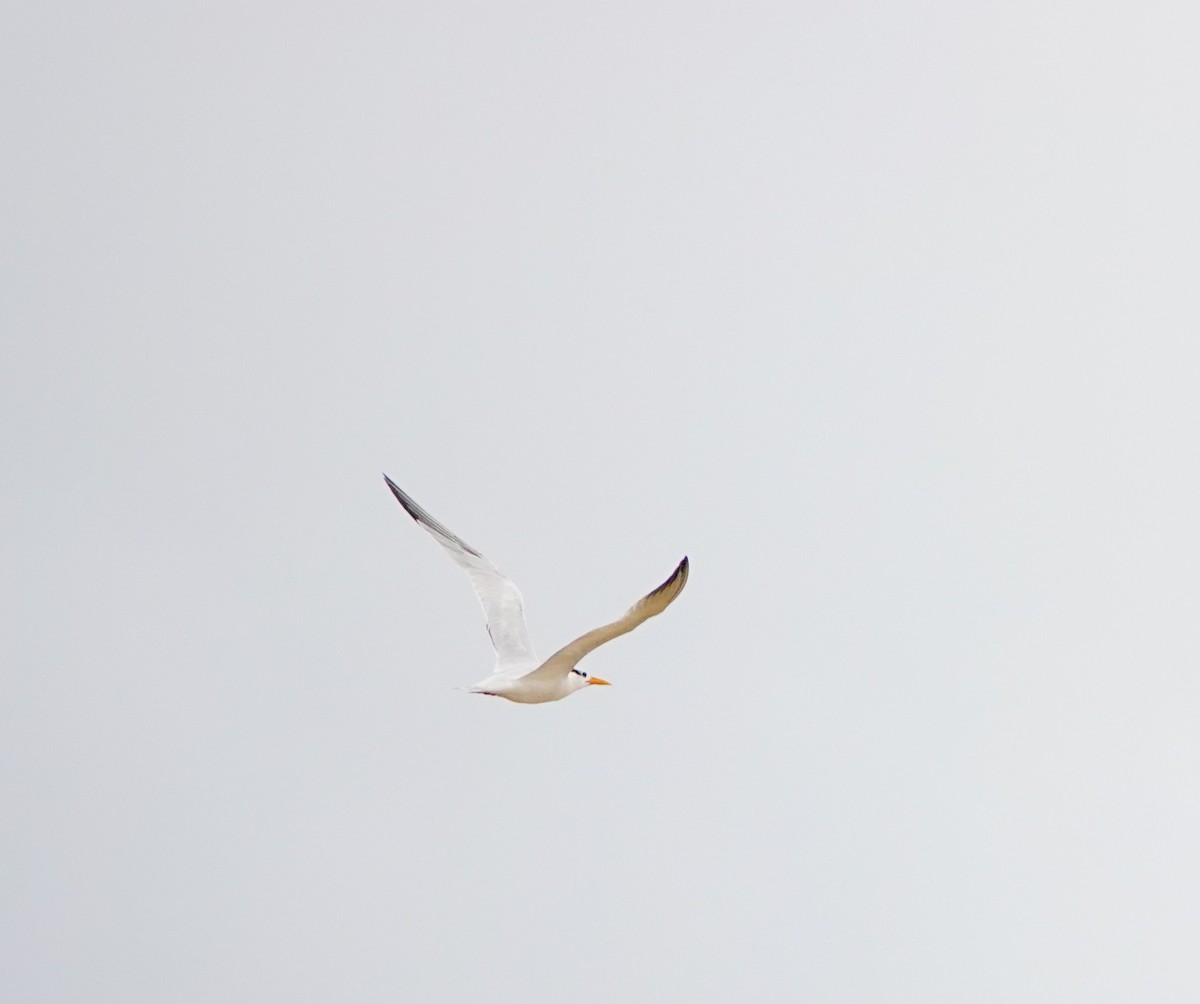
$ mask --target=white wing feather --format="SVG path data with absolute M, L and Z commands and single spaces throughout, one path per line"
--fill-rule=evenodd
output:
M 523 611 L 522 597 L 518 587 L 489 560 L 431 516 L 384 474 L 388 486 L 409 515 L 441 545 L 456 564 L 466 572 L 484 611 L 487 629 L 497 655 L 496 672 L 524 671 L 538 662 L 530 641 Z

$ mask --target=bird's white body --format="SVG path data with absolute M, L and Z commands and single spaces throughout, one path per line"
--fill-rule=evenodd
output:
M 502 697 L 515 703 L 536 704 L 560 700 L 589 685 L 591 678 L 585 679 L 577 674 L 568 672 L 565 676 L 556 675 L 539 679 L 535 677 L 531 679 L 532 672 L 520 676 L 494 675 L 470 687 L 470 692 Z
M 543 661 L 537 657 L 530 642 L 524 617 L 522 596 L 516 586 L 482 555 L 433 518 L 385 475 L 385 481 L 401 505 L 443 548 L 467 574 L 483 608 L 488 632 L 496 652 L 496 662 L 492 675 L 469 688 L 471 692 L 496 696 L 518 703 L 537 704 L 560 700 L 590 685 L 607 685 L 607 681 L 589 675 L 576 667 L 579 660 L 599 646 L 630 631 L 649 618 L 661 613 L 680 594 L 688 578 L 689 564 L 686 556 L 664 583 L 636 603 L 618 620 L 582 635 Z

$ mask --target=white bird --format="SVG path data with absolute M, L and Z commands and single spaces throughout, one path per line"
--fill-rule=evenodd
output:
M 387 485 L 410 516 L 434 538 L 467 574 L 484 611 L 487 629 L 497 655 L 492 675 L 469 688 L 470 692 L 502 697 L 518 703 L 534 704 L 560 700 L 590 685 L 610 685 L 606 681 L 578 669 L 576 664 L 598 646 L 627 633 L 664 610 L 679 596 L 688 578 L 689 564 L 686 555 L 665 582 L 641 599 L 616 621 L 585 633 L 542 662 L 535 654 L 529 639 L 520 591 L 493 563 L 433 518 L 384 474 Z

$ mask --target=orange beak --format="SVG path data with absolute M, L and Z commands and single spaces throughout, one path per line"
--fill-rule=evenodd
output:
M 589 685 L 598 685 L 609 686 L 612 684 L 608 681 L 591 675 L 588 680 Z

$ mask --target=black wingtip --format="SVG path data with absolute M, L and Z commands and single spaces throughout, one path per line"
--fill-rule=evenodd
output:
M 383 476 L 386 483 L 393 494 L 405 510 L 414 520 L 419 521 L 418 513 L 414 511 L 413 507 L 415 504 L 384 472 Z
M 669 589 L 674 586 L 676 582 L 680 582 L 680 589 L 686 582 L 689 571 L 689 561 L 686 555 L 669 577 L 649 595 L 657 595 Z

